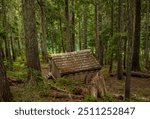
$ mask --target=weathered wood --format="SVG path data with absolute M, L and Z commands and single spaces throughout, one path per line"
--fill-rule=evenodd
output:
M 50 71 L 46 77 L 46 79 L 52 79 L 55 83 L 56 81 L 56 79 L 54 75 L 53 75 Z
M 104 77 L 98 72 L 95 76 L 90 83 L 90 85 L 91 85 L 89 89 L 91 91 L 89 91 L 91 95 L 95 97 L 95 98 L 102 97 L 107 93 L 105 82 Z
M 90 71 L 88 72 L 93 71 L 97 71 L 101 69 L 102 68 L 90 68 L 92 69 L 81 70 L 83 69 L 76 71 L 73 72 L 69 71 L 65 73 L 62 73 L 64 74 L 60 76 L 64 76 L 70 74 L 82 72 L 85 72 Z
M 100 64 L 99 63 L 94 56 L 90 50 L 83 50 L 81 51 L 76 52 L 72 52 L 57 54 L 51 55 L 50 60 L 50 62 L 51 68 L 50 68 L 54 76 L 58 77 L 71 74 L 75 74 L 75 73 L 91 71 L 100 70 L 101 68 Z

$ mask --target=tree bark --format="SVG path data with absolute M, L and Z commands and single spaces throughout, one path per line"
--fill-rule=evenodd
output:
M 74 5 L 75 1 L 73 0 L 72 1 L 72 8 L 73 6 L 72 11 L 72 18 L 71 22 L 72 28 L 72 39 L 71 37 L 72 41 L 72 50 L 75 51 L 75 8 L 74 10 L 75 5 L 74 7 L 75 3 Z
M 10 44 L 9 39 L 7 33 L 8 35 L 8 27 L 6 15 L 6 1 L 4 0 L 2 0 L 2 9 L 3 19 L 3 23 L 4 35 L 3 40 L 4 38 L 5 48 L 5 52 L 6 56 L 5 54 L 7 60 L 11 65 L 12 63 L 10 49 Z
M 12 99 L 12 93 L 11 95 L 9 84 L 7 78 L 6 71 L 4 67 L 4 65 L 2 59 L 2 52 L 0 52 L 0 101 L 11 101 Z M 2 48 L 1 39 L 0 41 L 0 50 Z
M 14 33 L 12 33 L 10 40 L 11 38 L 11 44 L 12 56 L 14 62 L 16 59 L 16 51 L 15 46 Z
M 150 70 L 149 61 L 149 53 L 150 47 L 149 49 L 150 46 L 149 33 L 150 35 L 149 30 L 149 18 L 150 12 L 149 14 L 150 10 L 150 1 L 148 0 L 147 1 L 147 5 L 146 18 L 146 33 L 145 46 L 145 54 L 144 52 L 145 56 L 145 68 L 148 70 Z
M 83 48 L 86 49 L 87 49 L 87 18 L 88 20 L 87 16 L 87 12 L 88 8 L 87 4 L 84 3 L 84 8 L 83 21 L 84 35 L 84 41 Z
M 3 42 L 1 38 L 0 39 L 0 54 L 3 61 L 5 57 L 4 53 L 4 50 L 2 46 Z
M 82 36 L 81 23 L 82 19 L 81 18 L 83 17 L 80 17 L 79 20 L 79 50 L 83 49 L 82 48 Z
M 60 27 L 59 25 L 60 28 L 60 32 L 61 40 L 61 47 L 63 52 L 65 52 L 64 39 L 63 34 L 62 21 L 60 17 L 59 22 Z
M 103 54 L 104 48 L 102 43 L 100 31 L 101 31 L 101 24 L 102 20 L 101 13 L 100 0 L 97 1 L 97 0 L 95 2 L 95 36 L 96 34 L 95 38 L 95 42 L 96 56 L 97 59 L 100 63 L 100 65 L 103 65 Z
M 126 61 L 127 49 L 127 39 L 124 39 L 124 57 L 123 64 L 123 68 L 126 69 Z
M 41 72 L 41 70 L 39 58 L 38 44 L 37 37 L 36 25 L 35 12 L 35 0 L 22 0 L 22 4 L 23 18 L 24 24 L 25 40 L 26 56 L 27 63 L 26 63 L 28 68 L 29 68 L 28 74 L 28 78 L 31 79 L 33 79 L 35 81 L 37 80 L 35 75 L 35 71 L 36 71 L 36 75 L 40 74 Z
M 127 14 L 128 12 L 127 17 L 128 18 L 127 25 L 128 32 L 127 33 L 128 39 L 127 54 L 127 61 L 126 74 L 125 89 L 125 100 L 130 100 L 130 94 L 131 88 L 130 90 L 131 86 L 131 76 L 132 60 L 132 48 L 133 48 L 132 46 L 133 42 L 132 44 L 134 34 L 133 33 L 133 27 L 134 11 L 134 0 L 127 0 Z
M 111 33 L 111 37 L 112 39 L 114 32 L 113 34 L 114 30 L 114 0 L 111 0 L 111 31 L 110 35 Z M 112 73 L 113 63 L 113 52 L 112 50 L 110 61 L 109 73 Z M 110 45 L 110 47 L 111 47 L 111 46 Z
M 65 11 L 66 25 L 66 51 L 69 52 L 73 51 L 72 48 L 71 36 L 70 31 L 70 21 L 69 8 L 69 1 L 67 0 L 65 0 Z
M 134 28 L 135 26 L 134 30 L 135 28 L 134 35 L 134 42 L 133 46 L 134 44 L 133 49 L 132 64 L 132 70 L 136 71 L 140 71 L 141 70 L 140 67 L 139 57 L 140 49 L 140 31 L 141 27 L 140 29 L 141 25 L 141 0 L 135 0 L 135 23 Z
M 41 21 L 42 35 L 41 46 L 42 54 L 42 58 L 44 62 L 48 62 L 48 55 L 47 51 L 46 38 L 46 21 L 45 8 L 45 1 L 44 0 L 40 0 L 39 3 L 39 5 L 41 9 Z
M 119 3 L 118 8 L 119 6 L 118 11 L 118 31 L 119 35 L 118 48 L 118 53 L 117 58 L 118 56 L 117 69 L 117 77 L 120 81 L 123 77 L 123 73 L 122 64 L 122 39 L 121 35 L 122 29 L 122 2 L 124 1 L 120 0 L 117 2 Z

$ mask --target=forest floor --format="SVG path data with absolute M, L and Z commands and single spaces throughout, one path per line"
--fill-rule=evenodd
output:
M 72 94 L 75 93 L 73 91 L 76 86 L 84 85 L 80 82 L 76 81 L 68 81 L 65 79 L 59 79 L 57 83 L 53 83 L 53 81 L 48 80 L 44 78 L 44 82 L 37 86 L 39 87 L 34 87 L 28 83 L 26 83 L 26 69 L 24 65 L 19 63 L 15 63 L 13 70 L 9 71 L 8 72 L 8 76 L 10 80 L 13 80 L 18 82 L 11 85 L 11 91 L 14 97 L 14 101 L 24 101 L 22 102 L 26 101 L 28 102 L 33 101 L 37 102 L 42 101 L 46 102 L 69 101 L 74 101 L 78 102 L 83 101 L 95 101 L 93 97 L 88 96 Z M 103 68 L 101 72 L 104 75 L 106 83 L 107 91 L 107 95 L 102 98 L 100 98 L 96 101 L 104 101 L 109 102 L 107 101 L 113 102 L 113 101 L 117 102 L 124 101 L 123 98 L 124 94 L 125 76 L 123 80 L 117 80 L 116 76 L 110 77 L 107 72 L 107 68 Z M 132 77 L 131 84 L 131 100 L 129 101 L 136 102 L 150 101 L 150 78 L 140 78 Z M 48 74 L 49 70 L 49 65 L 47 64 L 42 64 L 42 74 L 44 77 Z M 73 92 L 73 93 L 70 94 L 70 92 Z

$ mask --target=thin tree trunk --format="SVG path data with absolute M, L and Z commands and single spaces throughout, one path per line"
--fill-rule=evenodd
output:
M 66 50 L 67 52 L 71 52 L 72 50 L 72 44 L 71 40 L 70 27 L 70 22 L 69 9 L 69 1 L 67 0 L 65 0 L 65 11 L 66 25 Z
M 128 35 L 128 39 L 127 54 L 127 64 L 126 71 L 127 75 L 126 73 L 125 89 L 125 100 L 130 100 L 130 94 L 131 88 L 130 90 L 131 86 L 131 76 L 132 60 L 132 56 L 133 36 L 134 36 L 133 31 L 133 26 L 134 10 L 134 0 L 127 0 L 127 10 L 128 16 L 127 14 L 128 22 L 127 20 L 128 24 L 127 22 Z
M 102 21 L 101 17 L 101 13 L 100 9 L 101 11 L 100 5 L 100 3 L 101 5 L 100 0 L 96 1 L 95 2 L 95 33 L 96 37 L 94 38 L 96 38 L 95 43 L 96 52 L 96 56 L 101 65 L 103 65 L 103 53 L 104 49 L 101 39 L 100 30 L 101 32 L 101 19 Z
M 127 49 L 127 39 L 124 39 L 124 57 L 123 64 L 123 68 L 126 69 L 126 61 Z
M 88 17 L 87 19 L 87 13 L 88 7 L 85 3 L 84 8 L 83 20 L 84 30 L 84 43 L 83 48 L 86 49 L 87 49 L 87 21 Z
M 72 8 L 73 6 L 72 11 L 72 22 L 71 20 L 72 24 L 71 22 L 72 28 L 72 40 L 71 38 L 72 42 L 72 50 L 75 51 L 75 13 L 74 9 L 75 11 L 74 6 L 75 8 L 74 3 L 76 1 L 72 0 Z
M 28 78 L 33 80 L 31 81 L 33 81 L 37 82 L 37 78 L 36 76 L 41 74 L 41 70 L 39 58 L 38 44 L 37 37 L 36 24 L 35 13 L 34 9 L 35 11 L 35 0 L 22 0 L 22 6 L 24 26 L 25 35 L 25 39 L 26 53 L 27 66 L 29 69 L 28 74 Z M 36 75 L 35 73 L 36 71 Z
M 149 49 L 150 45 L 149 34 L 149 18 L 150 12 L 149 14 L 150 8 L 150 1 L 148 0 L 147 1 L 147 5 L 146 18 L 146 35 L 145 48 L 145 54 L 144 52 L 145 56 L 145 68 L 149 70 L 150 70 L 149 67 L 150 69 L 149 62 Z
M 61 18 L 59 19 L 60 31 L 61 43 L 61 47 L 63 52 L 65 52 L 64 40 L 63 33 L 62 22 Z
M 111 39 L 113 36 L 114 29 L 113 31 L 114 27 L 114 0 L 111 0 Z M 112 73 L 113 63 L 113 52 L 112 50 L 110 61 L 109 73 Z M 111 47 L 111 46 L 110 45 L 110 47 Z
M 4 54 L 4 50 L 2 46 L 3 42 L 1 38 L 0 39 L 0 52 L 2 60 L 4 60 L 5 56 Z
M 17 42 L 18 48 L 17 46 L 18 50 L 18 54 L 16 54 L 20 56 L 22 53 L 22 51 L 20 39 L 19 37 Z
M 140 67 L 139 57 L 140 51 L 140 31 L 141 27 L 140 29 L 141 25 L 141 0 L 135 0 L 135 23 L 134 28 L 135 26 L 134 37 L 134 44 L 133 49 L 132 64 L 132 70 L 136 71 L 140 71 L 141 70 Z
M 82 48 L 82 35 L 81 31 L 82 33 L 81 26 L 81 18 L 83 17 L 80 17 L 79 20 L 79 31 L 78 29 L 79 33 L 79 50 L 83 49 Z
M 45 1 L 43 0 L 41 0 L 38 2 L 41 9 L 41 21 L 42 35 L 41 46 L 42 54 L 42 58 L 44 62 L 48 62 L 48 55 L 47 51 L 46 38 L 46 21 L 45 8 Z
M 122 2 L 124 1 L 120 0 L 117 2 L 119 3 L 118 8 L 119 6 L 118 13 L 118 33 L 121 33 L 119 34 L 118 49 L 118 55 L 117 58 L 118 56 L 117 70 L 117 77 L 120 81 L 123 77 L 123 73 L 122 64 L 122 39 L 121 35 L 122 29 Z
M 8 27 L 6 15 L 6 1 L 4 0 L 2 0 L 2 9 L 3 19 L 3 23 L 4 35 L 3 40 L 4 38 L 5 48 L 5 52 L 6 56 L 5 54 L 7 61 L 9 61 L 10 64 L 12 64 L 11 56 L 10 49 L 10 43 L 8 37 L 7 33 L 8 35 Z
M 13 32 L 11 36 L 10 40 L 11 38 L 11 43 L 12 55 L 13 61 L 17 60 L 16 59 L 16 55 L 15 44 L 14 37 L 14 33 Z

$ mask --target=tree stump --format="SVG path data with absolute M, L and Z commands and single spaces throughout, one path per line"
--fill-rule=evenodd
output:
M 107 92 L 105 83 L 104 76 L 102 75 L 98 72 L 92 79 L 90 83 L 90 88 L 89 89 L 90 95 L 96 98 L 101 97 L 103 97 Z

